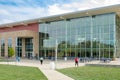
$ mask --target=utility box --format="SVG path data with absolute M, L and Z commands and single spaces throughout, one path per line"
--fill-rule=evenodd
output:
M 55 63 L 54 62 L 50 62 L 50 69 L 54 70 L 55 68 Z
M 64 57 L 64 60 L 67 61 L 67 57 Z

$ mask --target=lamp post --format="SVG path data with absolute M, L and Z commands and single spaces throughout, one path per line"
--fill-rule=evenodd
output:
M 57 39 L 56 38 L 55 50 L 55 63 L 57 63 L 57 57 L 58 45 Z
M 55 45 L 52 46 L 54 46 L 55 54 L 54 58 L 55 57 L 54 59 L 55 61 L 50 62 L 50 65 L 51 69 L 56 69 L 57 67 L 57 55 L 58 47 L 58 43 L 56 38 L 52 39 L 54 38 L 50 38 L 55 41 Z

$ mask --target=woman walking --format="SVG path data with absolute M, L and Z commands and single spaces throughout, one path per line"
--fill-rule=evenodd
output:
M 40 57 L 40 62 L 42 66 L 43 63 L 43 57 Z

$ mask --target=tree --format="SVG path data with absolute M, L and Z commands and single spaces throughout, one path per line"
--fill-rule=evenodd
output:
M 11 56 L 15 55 L 15 51 L 14 51 L 13 47 L 9 47 L 8 50 L 8 57 L 13 57 Z

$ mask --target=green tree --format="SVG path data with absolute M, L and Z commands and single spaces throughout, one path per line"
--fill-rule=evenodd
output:
M 15 51 L 14 51 L 13 47 L 9 47 L 8 50 L 8 57 L 11 57 L 15 55 Z

